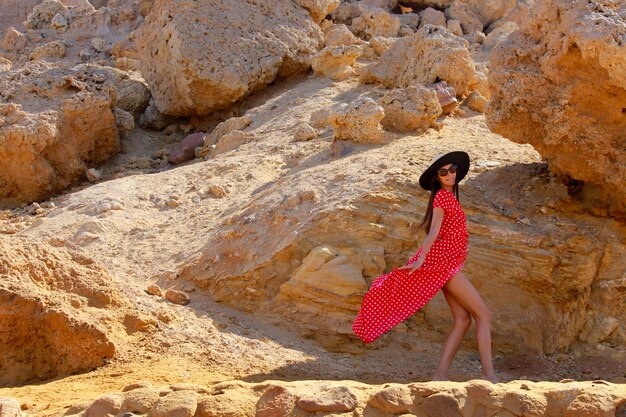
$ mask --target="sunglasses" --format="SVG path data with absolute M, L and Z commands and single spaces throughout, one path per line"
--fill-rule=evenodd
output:
M 438 169 L 438 175 L 442 177 L 444 177 L 448 175 L 448 173 L 454 174 L 456 173 L 458 168 L 457 165 L 453 165 L 448 168 L 442 168 Z

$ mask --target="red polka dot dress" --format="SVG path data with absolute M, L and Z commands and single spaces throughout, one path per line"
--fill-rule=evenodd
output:
M 440 188 L 434 199 L 433 208 L 440 207 L 444 209 L 444 216 L 438 236 L 428 253 L 422 266 L 410 274 L 408 269 L 395 269 L 388 273 L 380 276 L 375 280 L 363 300 L 361 308 L 352 326 L 353 332 L 365 342 L 370 343 L 389 330 L 412 315 L 434 297 L 447 281 L 460 271 L 466 259 L 468 240 L 465 215 L 460 204 L 452 192 Z M 407 265 L 416 261 L 422 251 L 421 247 L 409 261 Z

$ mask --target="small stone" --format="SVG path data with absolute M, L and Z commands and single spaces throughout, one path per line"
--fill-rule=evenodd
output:
M 100 417 L 104 417 L 110 415 L 117 415 L 121 408 L 122 404 L 122 400 L 120 396 L 116 394 L 107 394 L 94 401 L 85 412 L 86 416 Z
M 7 29 L 3 41 L 3 48 L 9 51 L 19 51 L 25 47 L 27 43 L 27 39 L 25 35 L 20 32 L 12 26 Z
M 487 104 L 487 100 L 477 91 L 473 91 L 466 99 L 464 103 L 472 110 L 477 112 L 484 113 Z
M 209 188 L 209 192 L 215 197 L 220 198 L 225 197 L 227 193 L 225 189 L 222 187 L 218 185 L 211 185 Z
M 102 176 L 100 172 L 96 169 L 95 168 L 91 168 L 86 171 L 86 175 L 89 182 L 96 182 L 102 180 Z
M 57 31 L 62 33 L 66 31 L 67 29 L 68 23 L 67 19 L 64 15 L 59 13 L 54 16 L 50 23 L 51 27 Z
M 170 290 L 172 289 L 165 291 L 165 298 L 169 301 L 175 304 L 181 305 L 185 305 L 189 304 L 190 300 L 188 295 L 185 293 L 181 291 L 175 290 Z
M 149 388 L 153 386 L 148 382 L 143 381 L 141 382 L 134 383 L 126 386 L 122 389 L 123 392 L 127 392 L 133 390 L 143 388 Z
M 256 405 L 256 417 L 275 417 L 290 416 L 294 414 L 293 412 L 295 401 L 294 395 L 285 387 L 277 385 L 272 385 L 264 393 L 258 401 Z
M 0 397 L 0 417 L 18 417 L 21 415 L 21 411 L 19 403 L 15 399 L 8 397 Z
M 295 141 L 307 141 L 312 139 L 316 137 L 317 133 L 315 129 L 306 123 L 302 123 L 295 129 L 293 137 Z
M 405 386 L 394 386 L 390 387 L 387 387 L 373 395 L 367 403 L 384 412 L 394 414 L 408 413 L 413 402 L 409 388 Z
M 64 44 L 57 41 L 53 41 L 38 47 L 29 55 L 29 60 L 38 60 L 46 58 L 61 58 L 65 56 L 66 52 L 66 48 Z
M 299 105 L 302 104 L 303 104 L 307 101 L 303 98 L 300 97 L 295 100 L 295 104 Z
M 91 42 L 91 47 L 98 52 L 104 52 L 108 49 L 109 45 L 107 41 L 101 38 L 93 38 Z
M 150 412 L 150 417 L 192 417 L 195 415 L 198 405 L 197 401 L 199 396 L 198 392 L 186 390 L 174 391 L 165 396 L 161 397 Z
M 162 294 L 162 290 L 158 285 L 152 284 L 154 285 L 151 285 L 146 288 L 146 292 L 151 295 L 161 297 L 163 293 Z
M 310 412 L 347 412 L 355 410 L 358 404 L 356 395 L 346 386 L 336 386 L 322 385 L 309 394 L 301 397 L 296 401 L 296 405 L 302 410 Z
M 150 387 L 138 387 L 131 390 L 124 395 L 123 409 L 128 412 L 140 414 L 148 414 L 159 400 L 159 391 Z

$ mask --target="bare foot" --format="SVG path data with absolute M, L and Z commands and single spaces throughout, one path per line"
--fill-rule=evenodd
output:
M 484 374 L 481 377 L 481 379 L 483 379 L 495 384 L 499 383 L 499 381 L 495 374 L 488 376 Z

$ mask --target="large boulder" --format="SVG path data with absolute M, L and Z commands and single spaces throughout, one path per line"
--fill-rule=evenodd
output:
M 552 171 L 578 181 L 596 184 L 615 211 L 624 213 L 626 209 L 626 153 L 623 146 L 626 141 L 626 46 L 622 41 L 626 33 L 626 23 L 610 3 L 598 1 L 574 2 L 563 0 L 552 0 L 538 3 L 530 13 L 527 23 L 497 46 L 491 55 L 489 79 L 491 99 L 486 111 L 486 119 L 491 130 L 519 143 L 530 143 L 546 158 Z M 593 187 L 586 187 L 591 194 Z
M 475 67 L 469 54 L 467 41 L 454 35 L 445 28 L 437 26 L 428 25 L 418 30 L 414 35 L 398 39 L 382 55 L 379 62 L 372 64 L 364 69 L 361 75 L 361 83 L 379 83 L 388 88 L 405 88 L 411 85 L 420 84 L 426 85 L 442 80 L 448 82 L 460 96 L 468 94 L 474 87 L 476 82 Z
M 68 70 L 51 68 L 44 63 L 35 62 L 27 65 L 26 69 L 4 73 L 0 78 L 0 89 L 3 99 L 0 103 L 0 195 L 0 206 L 8 206 L 42 199 L 69 186 L 93 165 L 104 161 L 119 151 L 119 133 L 115 113 L 116 94 L 113 82 L 97 69 L 86 67 L 79 67 Z
M 385 94 L 380 102 L 384 110 L 385 116 L 381 122 L 385 129 L 400 132 L 407 132 L 422 129 L 426 129 L 434 125 L 437 119 L 443 112 L 437 93 L 432 89 L 420 85 L 416 85 L 403 89 L 394 89 Z
M 162 113 L 179 116 L 194 115 L 205 115 L 215 110 L 226 108 L 247 95 L 266 86 L 278 76 L 287 76 L 308 70 L 312 57 L 323 45 L 322 31 L 310 18 L 307 11 L 290 0 L 228 1 L 206 0 L 191 2 L 180 0 L 157 0 L 152 11 L 147 17 L 137 36 L 137 43 L 141 58 L 141 71 L 151 89 L 157 107 Z
M 103 365 L 105 360 L 114 356 L 116 348 L 109 336 L 117 327 L 114 322 L 115 310 L 127 305 L 119 292 L 113 285 L 111 276 L 91 259 L 70 250 L 52 247 L 30 239 L 11 237 L 4 237 L 0 244 L 0 348 L 0 384 L 16 384 L 89 370 Z

